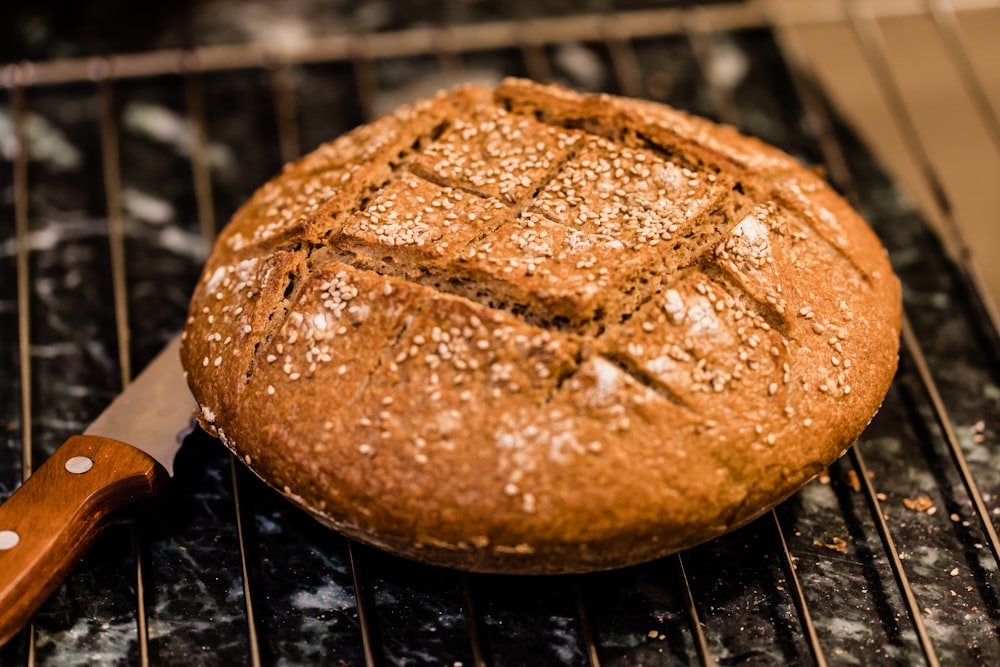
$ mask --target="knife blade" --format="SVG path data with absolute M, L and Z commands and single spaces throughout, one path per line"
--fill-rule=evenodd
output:
M 180 360 L 180 340 L 176 336 L 82 434 L 67 439 L 0 507 L 0 646 L 8 641 L 65 579 L 110 521 L 125 509 L 154 497 L 162 490 L 173 473 L 173 461 L 185 437 L 192 429 L 196 404 L 188 389 Z

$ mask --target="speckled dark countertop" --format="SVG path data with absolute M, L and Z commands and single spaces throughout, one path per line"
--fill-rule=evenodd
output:
M 364 656 L 347 543 L 310 520 L 231 461 L 219 445 L 200 432 L 185 444 L 167 495 L 136 528 L 112 528 L 35 618 L 35 649 L 38 665 L 137 663 L 135 552 L 141 557 L 152 664 L 247 664 L 252 653 L 233 494 L 239 493 L 258 648 L 264 664 L 364 664 Z M 378 659 L 386 664 L 472 665 L 464 585 L 469 584 L 486 658 L 495 665 L 587 664 L 576 597 L 584 601 L 602 665 L 696 664 L 697 656 L 674 558 L 616 572 L 574 577 L 517 578 L 469 575 L 413 564 L 355 546 Z M 99 126 L 99 99 L 91 83 L 28 90 L 31 443 L 36 463 L 92 419 L 120 388 Z M 1000 665 L 1000 580 L 910 360 L 904 355 L 899 378 L 860 444 L 935 647 L 945 665 Z M 183 322 L 187 301 L 204 257 L 190 157 L 192 142 L 181 76 L 120 81 L 114 88 L 120 147 L 131 362 L 139 369 Z M 883 239 L 905 287 L 905 304 L 964 451 L 996 522 L 1000 477 L 998 356 L 953 268 L 915 211 L 845 126 L 836 127 L 865 215 Z M 920 652 L 864 498 L 854 487 L 851 466 L 845 460 L 777 509 L 827 660 L 832 664 L 921 664 Z M 685 553 L 683 560 L 712 655 L 719 664 L 811 664 L 811 658 L 789 590 L 769 516 L 741 530 Z M 243 70 L 203 76 L 214 216 L 223 222 L 247 195 L 281 167 L 273 98 L 266 70 Z M 766 30 L 718 35 L 715 53 L 746 130 L 817 164 L 821 158 L 772 37 Z M 20 479 L 24 424 L 21 409 L 10 96 L 0 90 L 0 499 L 10 494 Z M 298 139 L 305 150 L 359 123 L 349 65 L 306 65 L 295 69 Z M 711 117 L 711 100 L 684 38 L 657 37 L 634 43 L 647 95 Z M 274 16 L 263 2 L 224 22 L 224 2 L 178 5 L 177 18 L 145 43 L 157 47 L 247 37 Z M 382 107 L 464 75 L 441 75 L 434 57 L 377 62 Z M 585 43 L 550 48 L 555 77 L 578 88 L 615 90 L 606 51 Z M 282 35 L 323 27 L 379 29 L 409 24 L 393 4 L 339 3 L 312 23 L 284 20 Z M 49 52 L 23 34 L 21 54 L 0 51 L 4 59 L 100 52 L 99 36 L 56 38 L 43 17 L 27 28 L 54 38 Z M 503 50 L 472 55 L 464 63 L 479 79 L 525 73 L 517 52 Z M 29 648 L 24 634 L 0 650 L 0 666 L 25 664 Z M 472 20 L 487 5 L 454 2 L 455 20 Z M 131 34 L 105 42 L 104 48 L 143 48 Z M 912 509 L 903 503 L 926 495 L 933 509 Z M 546 11 L 580 10 L 574 3 L 553 3 Z

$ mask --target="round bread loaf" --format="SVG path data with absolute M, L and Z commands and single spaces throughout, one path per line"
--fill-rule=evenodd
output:
M 653 103 L 507 80 L 496 89 L 463 87 L 400 110 L 316 149 L 258 190 L 222 231 L 193 296 L 182 355 L 204 424 L 260 477 L 326 524 L 355 539 L 418 560 L 477 571 L 555 573 L 605 569 L 641 562 L 708 540 L 753 519 L 793 493 L 843 453 L 877 411 L 896 369 L 901 311 L 899 285 L 872 230 L 821 179 L 785 154 L 733 130 Z

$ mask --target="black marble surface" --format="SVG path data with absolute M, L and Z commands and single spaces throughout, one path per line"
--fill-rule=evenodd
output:
M 486 662 L 497 665 L 587 665 L 585 633 L 592 633 L 602 665 L 698 664 L 697 652 L 674 557 L 617 572 L 571 577 L 499 577 L 471 575 L 410 563 L 354 545 L 353 555 L 362 587 L 356 597 L 348 543 L 310 520 L 238 466 L 207 435 L 195 434 L 181 450 L 175 479 L 163 500 L 134 526 L 112 529 L 36 616 L 33 629 L 37 665 L 135 664 L 138 659 L 136 561 L 140 560 L 151 663 L 170 665 L 245 664 L 256 648 L 264 664 L 365 664 L 359 604 L 364 608 L 377 662 L 390 665 L 473 665 L 472 633 L 479 637 Z M 96 416 L 120 388 L 97 87 L 86 84 L 27 90 L 29 224 L 30 432 L 35 465 Z M 860 443 L 935 648 L 946 665 L 1000 665 L 1000 586 L 997 570 L 910 360 L 904 353 L 898 380 Z M 129 357 L 138 370 L 183 322 L 186 302 L 206 252 L 199 230 L 184 79 L 168 76 L 114 84 L 126 245 Z M 846 126 L 836 126 L 865 213 L 886 245 L 905 286 L 905 304 L 966 456 L 997 523 L 1000 478 L 998 357 L 955 270 L 906 197 L 890 181 Z M 776 510 L 829 664 L 921 664 L 920 649 L 864 497 L 852 487 L 850 464 L 843 461 Z M 682 555 L 711 654 L 718 664 L 813 664 L 783 565 L 772 519 L 768 517 Z M 251 191 L 281 167 L 278 126 L 268 71 L 252 70 L 202 76 L 215 217 L 223 222 Z M 715 47 L 746 130 L 815 164 L 821 157 L 774 41 L 766 30 L 719 35 Z M 19 484 L 26 423 L 21 407 L 13 179 L 10 99 L 0 90 L 0 499 Z M 304 151 L 361 121 L 349 68 L 334 64 L 302 66 L 294 71 L 298 135 Z M 646 95 L 700 113 L 716 112 L 686 39 L 663 36 L 635 43 Z M 608 53 L 600 45 L 576 44 L 549 48 L 554 76 L 574 87 L 615 90 Z M 447 81 L 434 58 L 377 63 L 381 105 L 395 103 L 419 88 Z M 524 74 L 517 52 L 478 53 L 464 63 L 479 76 Z M 29 644 L 25 632 L 0 650 L 0 666 L 26 664 Z M 902 501 L 927 495 L 936 511 L 910 510 Z M 236 527 L 237 511 L 244 527 L 243 551 Z

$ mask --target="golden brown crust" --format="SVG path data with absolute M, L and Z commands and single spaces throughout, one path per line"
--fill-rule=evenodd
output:
M 357 539 L 424 561 L 482 571 L 543 573 L 606 569 L 654 558 L 701 542 L 745 523 L 784 499 L 845 451 L 878 408 L 896 368 L 900 291 L 880 244 L 865 223 L 823 182 L 783 153 L 736 132 L 660 105 L 509 80 L 493 91 L 470 86 L 446 93 L 347 134 L 288 168 L 253 196 L 223 232 L 193 297 L 182 355 L 204 422 L 255 472 L 324 522 Z

